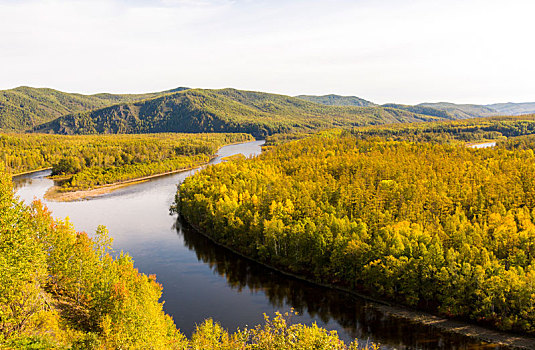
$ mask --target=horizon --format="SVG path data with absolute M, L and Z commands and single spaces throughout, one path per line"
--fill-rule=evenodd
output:
M 103 0 L 91 1 L 44 0 L 0 0 L 0 31 L 4 40 L 0 45 L 3 54 L 0 59 L 1 90 L 23 85 L 49 88 L 83 94 L 108 93 L 133 93 L 163 91 L 169 86 L 194 86 L 207 89 L 231 88 L 289 95 L 329 95 L 356 96 L 379 104 L 390 103 L 410 104 L 443 102 L 486 105 L 508 101 L 532 101 L 535 90 L 535 68 L 530 61 L 535 49 L 528 44 L 531 40 L 530 15 L 535 12 L 535 3 L 525 0 L 507 2 L 472 0 L 467 1 L 381 0 L 292 1 L 242 0 Z

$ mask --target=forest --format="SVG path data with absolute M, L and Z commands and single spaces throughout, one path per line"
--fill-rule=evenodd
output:
M 63 183 L 63 190 L 68 191 L 88 188 L 196 166 L 206 162 L 222 145 L 255 140 L 250 135 L 244 134 L 161 134 L 139 135 L 80 135 L 74 136 L 31 134 L 2 134 L 0 138 L 0 159 L 11 173 L 19 173 L 52 167 L 52 174 L 67 178 Z
M 302 132 L 335 127 L 348 127 L 391 123 L 429 121 L 440 119 L 434 116 L 424 115 L 389 107 L 372 106 L 366 107 L 324 105 L 293 97 L 268 93 L 228 89 L 215 90 L 203 89 L 190 89 L 139 101 L 118 104 L 104 108 L 70 114 L 40 125 L 34 128 L 34 132 L 64 134 L 126 133 L 187 132 L 239 132 L 248 133 L 258 138 L 278 133 Z
M 14 196 L 10 175 L 0 168 L 0 348 L 7 349 L 231 349 L 357 349 L 357 342 L 347 345 L 339 339 L 337 334 L 313 325 L 309 326 L 291 323 L 291 314 L 282 315 L 277 312 L 272 318 L 265 316 L 265 324 L 243 329 L 230 333 L 210 318 L 199 325 L 189 340 L 176 328 L 171 317 L 165 314 L 160 301 L 162 287 L 153 275 L 146 275 L 138 272 L 131 257 L 126 254 L 114 252 L 112 248 L 112 240 L 105 227 L 100 226 L 94 234 L 76 231 L 68 220 L 53 219 L 51 214 L 38 200 L 27 207 Z
M 512 116 L 467 119 L 454 121 L 441 121 L 426 123 L 402 124 L 396 124 L 356 128 L 352 129 L 352 133 L 359 139 L 368 139 L 376 137 L 396 141 L 426 142 L 447 143 L 479 142 L 493 140 L 503 140 L 510 137 L 535 134 L 535 115 Z
M 73 93 L 68 93 L 48 88 L 35 88 L 23 86 L 17 88 L 6 90 L 0 90 L 0 130 L 9 131 L 19 131 L 29 130 L 38 125 L 50 121 L 67 114 L 101 108 L 119 103 L 146 99 L 157 96 L 186 89 L 187 88 L 179 88 L 167 91 L 153 93 L 139 94 L 111 94 L 105 93 L 90 95 L 85 95 Z
M 447 132 L 437 139 L 456 142 L 416 142 L 433 135 L 443 124 L 423 124 L 404 127 L 369 128 L 364 131 L 329 131 L 299 140 L 278 144 L 254 159 L 233 161 L 209 167 L 184 181 L 177 193 L 174 209 L 196 228 L 216 241 L 258 261 L 317 282 L 326 283 L 451 317 L 456 317 L 505 330 L 535 335 L 535 293 L 533 283 L 535 276 L 535 160 L 533 148 L 535 136 L 523 136 L 502 141 L 495 148 L 473 149 L 465 146 L 465 133 L 479 121 L 461 121 L 449 124 Z M 498 118 L 482 124 L 477 130 L 508 136 L 525 133 L 534 125 L 530 116 L 527 121 L 510 118 Z

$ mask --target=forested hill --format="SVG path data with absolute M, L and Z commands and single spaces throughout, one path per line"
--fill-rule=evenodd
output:
M 442 102 L 438 103 L 423 103 L 412 107 L 421 107 L 432 108 L 446 112 L 454 117 L 454 119 L 463 119 L 477 117 L 500 116 L 509 116 L 514 115 L 514 116 L 531 114 L 535 114 L 535 102 L 517 103 L 499 103 L 486 105 L 464 104 L 458 104 Z
M 429 107 L 447 112 L 455 118 L 453 119 L 464 119 L 476 117 L 484 117 L 495 116 L 501 114 L 500 112 L 495 109 L 483 105 L 469 104 L 457 104 L 445 102 L 440 102 L 438 103 L 423 103 L 416 106 L 421 107 Z
M 7 131 L 21 131 L 30 129 L 39 124 L 53 120 L 61 116 L 77 112 L 101 108 L 119 103 L 145 99 L 187 89 L 185 88 L 179 88 L 167 91 L 143 94 L 112 94 L 104 93 L 92 95 L 86 95 L 62 92 L 57 90 L 46 88 L 35 88 L 22 86 L 18 88 L 0 91 L 0 129 Z
M 464 119 L 482 117 L 513 115 L 535 114 L 535 102 L 517 103 L 498 103 L 486 105 L 468 104 L 458 104 L 446 102 L 439 102 L 437 103 L 423 103 L 416 105 L 407 105 L 392 103 L 383 104 L 381 107 L 390 107 L 405 110 L 414 113 L 435 116 L 441 118 L 454 120 L 457 119 Z M 295 97 L 321 104 L 335 106 L 358 106 L 362 107 L 377 106 L 377 104 L 355 96 L 343 96 L 330 94 L 322 96 L 306 95 L 299 95 Z
M 431 121 L 438 118 L 392 108 L 376 107 L 349 107 L 321 105 L 293 97 L 266 93 L 226 89 L 218 90 L 191 89 L 146 100 L 119 104 L 101 109 L 67 115 L 35 128 L 36 132 L 68 134 L 120 133 L 189 132 L 246 132 L 258 137 L 281 132 L 316 130 L 320 128 L 343 126 L 356 126 L 403 122 Z
M 497 110 L 500 114 L 505 115 L 518 115 L 531 114 L 535 113 L 535 102 L 519 103 L 514 103 L 508 102 L 510 103 L 499 103 L 488 105 L 486 106 Z
M 443 119 L 454 120 L 459 119 L 463 119 L 468 118 L 467 116 L 455 113 L 451 113 L 450 111 L 444 109 L 431 107 L 424 105 L 407 105 L 390 103 L 382 105 L 382 107 L 387 107 L 400 109 L 415 113 L 433 116 Z
M 405 107 L 420 108 L 431 108 L 445 112 L 454 118 L 451 119 L 464 119 L 476 117 L 503 116 L 535 114 L 535 102 L 519 103 L 499 103 L 486 105 L 468 104 L 457 104 L 445 102 L 440 102 L 438 103 L 422 103 L 415 106 L 407 106 Z
M 295 97 L 317 103 L 326 105 L 339 106 L 354 106 L 363 107 L 376 106 L 376 104 L 372 102 L 366 100 L 355 96 L 343 96 L 331 94 L 322 96 L 308 95 L 300 95 Z

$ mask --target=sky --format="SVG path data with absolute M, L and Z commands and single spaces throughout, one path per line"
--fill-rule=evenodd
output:
M 337 94 L 358 96 L 377 103 L 397 102 L 409 104 L 444 101 L 462 103 L 535 102 L 535 53 L 533 20 L 535 0 L 480 0 L 330 0 L 69 0 L 0 0 L 0 90 L 20 86 L 49 87 L 64 91 L 90 94 L 99 92 L 128 93 L 160 91 L 177 87 L 221 88 L 228 87 L 293 95 L 304 94 Z

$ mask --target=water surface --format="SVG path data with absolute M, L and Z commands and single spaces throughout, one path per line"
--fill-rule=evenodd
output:
M 484 143 L 474 144 L 470 145 L 471 148 L 488 148 L 496 146 L 496 142 L 494 141 L 490 142 L 486 142 Z

